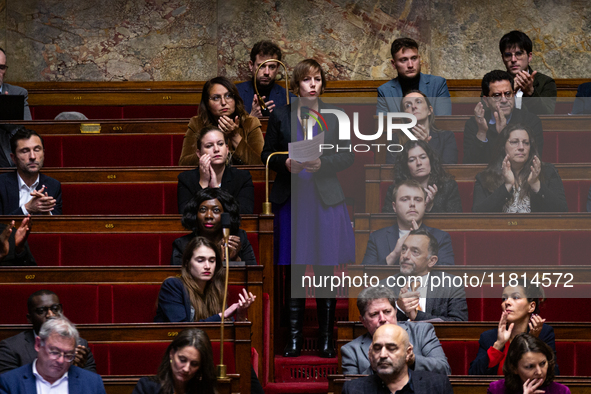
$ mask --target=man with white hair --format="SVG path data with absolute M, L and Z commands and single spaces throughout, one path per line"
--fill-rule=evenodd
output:
M 106 394 L 102 380 L 99 375 L 72 365 L 76 352 L 76 347 L 79 337 L 78 331 L 65 316 L 52 319 L 48 319 L 41 328 L 38 336 L 35 341 L 35 349 L 39 356 L 30 364 L 25 365 L 0 376 L 0 394 Z

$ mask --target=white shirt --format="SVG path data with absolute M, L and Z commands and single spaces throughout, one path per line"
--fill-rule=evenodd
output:
M 522 98 L 524 94 L 522 90 L 520 88 L 517 93 L 515 95 L 515 108 L 520 109 L 521 109 L 522 105 Z
M 38 372 L 36 366 L 37 359 L 34 360 L 32 368 L 35 378 L 37 394 L 69 394 L 68 389 L 68 371 L 59 379 L 52 384 L 45 380 Z
M 419 305 L 422 311 L 425 311 L 426 305 L 426 299 L 427 291 L 429 286 L 428 284 L 430 272 L 425 275 L 420 277 L 420 286 L 414 290 L 419 292 Z M 397 307 L 401 312 L 406 313 L 401 309 L 400 309 L 397 304 Z M 408 289 L 409 285 L 407 282 L 407 287 Z M 409 291 L 411 291 L 410 288 Z M 412 282 L 411 285 L 413 284 Z
M 26 184 L 17 172 L 17 178 L 19 189 L 19 207 L 23 210 L 24 216 L 29 214 L 25 207 L 25 206 L 32 198 L 31 193 L 35 191 L 39 183 L 39 175 L 35 182 L 29 188 Z

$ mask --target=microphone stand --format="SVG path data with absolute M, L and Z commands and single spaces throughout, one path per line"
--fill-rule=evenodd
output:
M 229 250 L 228 245 L 230 233 L 229 223 L 229 213 L 224 213 L 221 215 L 228 215 L 227 217 L 222 217 L 223 232 L 224 244 L 224 251 L 226 266 L 225 284 L 224 291 L 223 301 L 222 305 L 220 333 L 220 363 L 217 367 L 217 372 L 218 378 L 227 378 L 227 367 L 224 363 L 223 353 L 224 347 L 224 326 L 225 318 L 224 314 L 226 305 L 228 291 L 229 271 Z M 227 219 L 228 222 L 226 227 L 224 219 Z

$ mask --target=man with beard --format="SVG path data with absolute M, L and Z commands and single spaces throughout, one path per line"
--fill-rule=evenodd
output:
M 253 47 L 251 51 L 249 65 L 250 72 L 253 76 L 253 80 L 244 82 L 236 85 L 240 95 L 244 102 L 245 110 L 255 117 L 269 116 L 273 109 L 287 105 L 286 92 L 283 87 L 275 83 L 275 79 L 279 69 L 279 63 L 275 62 L 269 62 L 264 64 L 259 70 L 256 76 L 254 75 L 258 67 L 265 61 L 271 59 L 275 59 L 281 61 L 282 57 L 281 49 L 275 44 L 269 41 L 259 41 Z M 262 109 L 256 97 L 254 84 L 256 79 L 258 92 L 265 103 L 266 109 Z M 289 97 L 295 97 L 292 93 Z
M 403 328 L 395 324 L 385 324 L 376 330 L 368 353 L 372 369 L 375 373 L 366 377 L 349 381 L 344 384 L 342 394 L 367 393 L 429 393 L 433 394 L 440 393 L 454 393 L 451 384 L 446 375 L 432 372 L 410 369 L 407 364 L 412 359 L 413 347 L 410 343 L 408 334 Z
M 11 152 L 11 158 L 16 164 L 16 171 L 0 175 L 0 215 L 34 215 L 39 214 L 58 215 L 62 213 L 61 183 L 56 180 L 40 173 L 44 160 L 44 145 L 42 137 L 33 130 L 21 128 L 10 138 Z
M 465 123 L 463 145 L 464 153 L 463 164 L 488 164 L 498 136 L 503 129 L 509 124 L 523 123 L 531 128 L 541 159 L 544 142 L 542 124 L 537 116 L 524 109 L 515 109 L 514 79 L 508 72 L 499 70 L 493 70 L 484 76 L 481 84 L 483 97 L 474 110 L 474 115 Z
M 430 233 L 424 229 L 410 231 L 404 242 L 401 250 L 400 265 L 400 273 L 386 280 L 385 285 L 393 289 L 398 298 L 396 302 L 397 308 L 397 321 L 419 321 L 435 319 L 440 319 L 446 321 L 468 321 L 468 310 L 463 282 L 457 287 L 452 284 L 454 276 L 446 274 L 442 271 L 431 271 L 438 259 L 439 246 L 436 238 Z

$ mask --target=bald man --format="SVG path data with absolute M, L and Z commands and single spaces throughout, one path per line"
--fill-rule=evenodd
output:
M 385 394 L 398 392 L 403 393 L 419 393 L 442 394 L 453 393 L 452 387 L 447 376 L 426 371 L 412 371 L 407 364 L 412 359 L 413 347 L 410 343 L 406 330 L 395 324 L 386 324 L 381 326 L 376 330 L 368 353 L 372 369 L 376 372 L 372 375 L 346 382 L 343 387 L 342 394 L 369 393 Z

